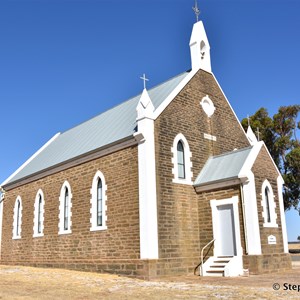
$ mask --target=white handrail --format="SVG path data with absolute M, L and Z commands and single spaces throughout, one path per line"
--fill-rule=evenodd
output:
M 215 239 L 212 240 L 203 247 L 201 251 L 201 276 L 203 276 L 203 252 L 206 247 L 215 241 Z

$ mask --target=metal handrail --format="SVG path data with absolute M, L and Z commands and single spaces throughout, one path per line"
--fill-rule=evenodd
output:
M 206 247 L 207 247 L 217 239 L 214 239 L 212 240 L 203 247 L 201 251 L 201 276 L 203 276 L 203 252 Z

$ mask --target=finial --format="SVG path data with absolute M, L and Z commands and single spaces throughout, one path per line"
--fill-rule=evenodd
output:
M 198 7 L 197 0 L 195 0 L 195 6 L 193 7 L 192 8 L 195 13 L 197 22 L 198 22 L 200 13 L 200 11 Z
M 257 132 L 256 130 L 257 136 L 257 140 L 260 141 L 260 134 L 259 127 L 257 127 Z
M 250 125 L 250 119 L 249 115 L 247 115 L 248 123 L 248 128 Z
M 144 83 L 144 89 L 146 89 L 146 81 L 148 81 L 150 80 L 146 78 L 145 73 L 142 75 L 144 76 L 139 78 L 142 79 Z

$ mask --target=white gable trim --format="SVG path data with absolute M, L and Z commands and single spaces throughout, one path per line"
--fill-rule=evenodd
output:
M 225 99 L 230 108 L 236 119 L 239 125 L 239 126 L 247 139 L 248 141 L 248 139 L 247 135 L 242 126 L 237 116 L 230 103 L 221 87 L 218 81 L 213 73 L 211 73 L 217 84 Z
M 153 113 L 154 120 L 158 118 L 160 115 L 165 109 L 180 92 L 187 84 L 193 77 L 198 71 L 200 69 L 196 69 L 191 71 L 190 72 L 177 86 L 169 95 L 157 108 L 154 112 L 154 115 Z
M 46 143 L 35 153 L 23 164 L 12 174 L 3 182 L 0 186 L 3 186 L 19 173 L 22 169 L 26 166 L 39 154 L 60 135 L 60 132 L 56 134 Z

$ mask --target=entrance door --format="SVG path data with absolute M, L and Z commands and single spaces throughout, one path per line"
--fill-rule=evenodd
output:
M 218 255 L 223 256 L 237 256 L 236 237 L 234 219 L 233 204 L 226 204 L 217 206 L 217 211 L 218 227 L 216 239 L 218 242 Z

